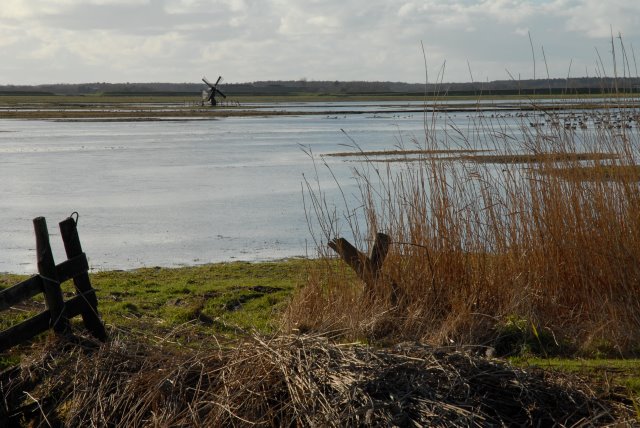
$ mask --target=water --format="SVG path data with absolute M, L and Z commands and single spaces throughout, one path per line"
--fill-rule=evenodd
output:
M 415 111 L 422 103 L 319 103 L 261 106 L 266 109 L 316 112 L 312 115 L 262 117 L 256 116 L 203 120 L 136 122 L 68 122 L 25 120 L 0 120 L 0 272 L 36 273 L 32 219 L 41 215 L 47 217 L 55 259 L 59 262 L 65 258 L 56 224 L 76 210 L 80 215 L 78 229 L 92 269 L 130 269 L 143 266 L 176 266 L 235 260 L 252 261 L 316 255 L 315 238 L 321 238 L 313 221 L 311 234 L 303 200 L 305 179 L 321 189 L 330 209 L 334 206 L 340 216 L 344 211 L 343 195 L 351 208 L 358 206 L 358 190 L 351 170 L 359 164 L 352 158 L 322 157 L 330 153 L 352 151 L 354 142 L 364 151 L 389 150 L 401 145 L 412 149 L 412 141 L 424 141 L 424 114 Z M 441 134 L 446 128 L 476 129 L 477 118 L 465 112 L 438 114 L 435 124 Z M 505 113 L 509 116 L 500 122 L 501 130 L 517 137 L 523 123 L 537 119 L 515 117 L 515 113 Z M 474 149 L 482 149 L 482 144 L 469 140 Z M 449 148 L 456 149 L 456 141 L 449 140 Z M 481 115 L 489 117 L 494 114 L 483 109 Z M 504 110 L 496 109 L 494 115 L 505 115 Z M 348 235 L 349 230 L 338 230 L 340 234 Z
M 336 119 L 319 116 L 248 117 L 211 120 L 139 122 L 68 122 L 17 120 L 0 120 L 0 272 L 36 273 L 32 219 L 40 215 L 47 218 L 56 262 L 64 259 L 57 223 L 75 211 L 79 212 L 79 234 L 92 269 L 129 269 L 144 266 L 174 266 L 233 260 L 263 260 L 316 254 L 303 203 L 304 177 L 315 182 L 314 162 L 306 152 L 312 151 L 317 163 L 322 164 L 321 154 L 349 150 L 343 146 L 352 143 L 342 130 L 369 150 L 389 149 L 400 139 L 413 137 L 422 131 L 422 115 L 388 115 L 384 117 L 345 114 Z M 347 197 L 356 192 L 351 174 L 352 163 L 338 158 L 326 158 Z M 320 185 L 329 203 L 342 207 L 342 195 L 325 166 L 318 165 Z

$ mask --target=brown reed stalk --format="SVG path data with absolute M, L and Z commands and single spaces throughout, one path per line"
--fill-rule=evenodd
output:
M 170 426 L 174 427 L 249 426 L 436 426 L 443 427 L 472 426 L 596 426 L 630 421 L 631 408 L 620 402 L 599 400 L 589 386 L 579 379 L 567 375 L 522 370 L 501 362 L 451 348 L 433 348 L 426 345 L 408 344 L 386 349 L 379 349 L 357 344 L 336 344 L 324 337 L 300 335 L 269 338 L 254 336 L 223 347 L 215 343 L 199 350 L 149 343 L 148 338 L 117 337 L 107 344 L 80 347 L 58 342 L 41 349 L 34 349 L 29 358 L 9 375 L 0 375 L 4 398 L 0 412 L 0 421 L 28 426 Z
M 511 122 L 497 118 L 475 117 L 468 129 L 449 128 L 437 133 L 431 127 L 425 141 L 415 140 L 411 158 L 379 168 L 379 156 L 363 156 L 362 168 L 356 172 L 366 228 L 351 230 L 362 247 L 380 230 L 391 236 L 392 247 L 383 267 L 385 277 L 399 286 L 402 298 L 398 302 L 383 296 L 373 304 L 360 296 L 361 283 L 330 262 L 325 263 L 326 270 L 311 272 L 309 283 L 293 300 L 284 323 L 289 327 L 311 331 L 342 330 L 350 338 L 396 341 L 420 340 L 435 344 L 498 344 L 512 320 L 524 320 L 532 337 L 544 333 L 556 348 L 586 353 L 601 352 L 629 355 L 640 350 L 640 181 L 638 115 L 634 110 L 615 106 L 596 112 L 577 112 L 592 124 L 588 130 L 559 125 L 559 113 L 538 111 L 550 125 L 544 128 L 533 127 L 523 118 L 515 128 Z M 432 153 L 450 150 L 456 154 L 461 150 L 492 149 L 490 160 L 485 155 L 437 156 Z M 333 257 L 321 246 L 320 256 Z

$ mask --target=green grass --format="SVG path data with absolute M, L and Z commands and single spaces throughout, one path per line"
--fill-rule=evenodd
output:
M 226 334 L 253 329 L 266 333 L 273 332 L 277 327 L 275 314 L 283 308 L 294 289 L 305 261 L 299 259 L 289 261 L 261 263 L 233 262 L 175 269 L 157 268 L 148 268 L 127 272 L 105 272 L 92 275 L 92 283 L 98 291 L 101 312 L 106 323 L 117 325 L 146 325 L 159 334 L 188 323 L 197 331 Z
M 640 404 L 640 359 L 581 359 L 518 357 L 509 360 L 513 365 L 525 368 L 538 368 L 548 371 L 556 371 L 573 374 L 589 380 L 591 384 L 596 386 L 599 394 L 604 395 L 617 394 L 627 397 L 634 402 L 637 408 Z
M 105 324 L 115 328 L 141 330 L 155 338 L 167 338 L 184 343 L 196 344 L 205 336 L 233 337 L 253 331 L 269 334 L 278 330 L 279 313 L 287 305 L 289 298 L 300 281 L 300 275 L 305 271 L 304 266 L 311 261 L 299 259 L 259 263 L 238 262 L 222 263 L 180 268 L 146 268 L 129 271 L 113 271 L 92 273 L 90 277 L 92 285 L 97 291 L 99 311 Z M 27 304 L 1 314 L 0 328 L 5 329 L 44 309 L 41 297 Z M 0 274 L 0 289 L 15 284 L 27 276 Z M 72 281 L 62 284 L 66 299 L 73 294 Z M 77 324 L 82 322 L 78 317 L 73 323 Z

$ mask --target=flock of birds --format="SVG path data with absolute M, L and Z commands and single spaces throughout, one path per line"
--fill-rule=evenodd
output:
M 594 111 L 592 112 L 577 113 L 573 112 L 558 114 L 560 113 L 537 113 L 533 112 L 501 113 L 466 115 L 467 118 L 494 119 L 518 119 L 527 122 L 531 128 L 540 128 L 549 127 L 557 129 L 575 130 L 580 129 L 585 130 L 591 128 L 607 130 L 616 130 L 637 128 L 640 129 L 640 113 L 622 112 L 610 112 Z M 398 114 L 389 115 L 375 114 L 369 118 L 400 118 L 404 119 L 413 118 L 413 114 L 404 115 Z M 339 119 L 341 116 L 326 116 L 326 119 Z M 439 116 L 437 118 L 444 118 L 446 115 Z M 456 113 L 451 116 L 455 117 Z
M 572 113 L 567 115 L 561 120 L 558 115 L 554 115 L 546 122 L 530 122 L 530 126 L 534 127 L 543 126 L 547 124 L 554 127 L 563 127 L 566 129 L 576 130 L 577 128 L 584 129 L 588 129 L 590 123 L 597 129 L 630 129 L 637 125 L 640 119 L 640 115 L 636 115 L 617 113 L 604 113 L 576 114 Z
M 629 129 L 640 126 L 640 114 L 600 112 L 578 113 L 573 112 L 564 114 L 552 113 L 554 114 L 521 112 L 522 113 L 500 113 L 487 116 L 480 115 L 480 117 L 501 118 L 508 118 L 512 117 L 521 118 L 528 118 L 533 117 L 534 121 L 529 121 L 529 126 L 535 128 L 541 128 L 546 126 L 556 128 L 563 128 L 568 130 L 587 129 L 591 126 L 597 129 Z M 534 118 L 539 115 L 538 121 Z

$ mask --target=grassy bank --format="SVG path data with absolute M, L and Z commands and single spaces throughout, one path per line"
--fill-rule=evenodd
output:
M 196 423 L 238 423 L 309 419 L 354 424 L 375 401 L 365 425 L 412 418 L 454 427 L 480 418 L 497 423 L 577 422 L 581 418 L 604 422 L 628 420 L 633 403 L 640 403 L 640 376 L 638 360 L 586 360 L 521 357 L 507 364 L 502 360 L 485 360 L 483 347 L 460 352 L 456 346 L 440 350 L 418 344 L 389 348 L 362 344 L 340 344 L 349 333 L 338 330 L 324 332 L 335 338 L 335 343 L 323 337 L 300 335 L 305 329 L 294 329 L 295 336 L 281 336 L 289 328 L 284 323 L 305 285 L 330 271 L 340 275 L 344 286 L 354 281 L 353 273 L 334 260 L 293 260 L 262 263 L 233 262 L 180 268 L 155 268 L 91 273 L 91 282 L 97 290 L 100 311 L 110 333 L 109 343 L 99 348 L 90 342 L 74 348 L 43 334 L 34 345 L 26 344 L 0 356 L 0 380 L 10 407 L 17 413 L 9 421 L 82 424 L 97 420 L 142 425 L 150 418 L 183 427 Z M 39 299 L 2 315 L 2 329 L 45 307 Z M 24 275 L 0 275 L 0 288 L 24 279 Z M 413 391 L 397 404 L 393 392 L 404 388 Z M 84 331 L 78 318 L 73 324 L 76 334 Z M 247 398 L 247 388 L 264 392 Z M 0 422 L 11 415 L 0 410 Z M 65 294 L 71 295 L 70 284 L 65 284 Z M 390 392 L 388 398 L 372 390 Z M 220 407 L 208 406 L 212 398 Z M 571 404 L 555 406 L 555 400 Z M 460 387 L 452 392 L 451 381 Z M 526 406 L 538 407 L 532 413 Z M 499 386 L 508 381 L 510 388 Z M 528 398 L 514 400 L 523 394 Z
M 172 341 L 197 346 L 203 337 L 233 338 L 255 332 L 266 334 L 272 333 L 279 328 L 279 316 L 283 311 L 296 287 L 302 283 L 307 264 L 312 262 L 300 259 L 263 263 L 233 262 L 178 268 L 147 268 L 128 271 L 95 272 L 90 275 L 93 286 L 97 291 L 100 313 L 105 323 L 115 329 L 126 329 L 145 333 L 154 338 L 167 338 Z M 43 310 L 45 305 L 41 297 L 3 313 L 0 322 L 0 329 L 4 329 Z M 0 274 L 0 288 L 5 288 L 22 280 L 25 276 Z M 73 284 L 69 281 L 62 286 L 67 298 L 73 294 Z
M 342 274 L 347 282 L 354 276 L 339 263 L 331 261 L 292 260 L 266 263 L 227 263 L 170 269 L 158 268 L 92 273 L 91 281 L 98 291 L 99 307 L 111 338 L 103 347 L 86 339 L 81 346 L 70 346 L 45 335 L 33 345 L 22 346 L 0 357 L 0 381 L 8 411 L 0 404 L 0 423 L 84 425 L 99 421 L 138 427 L 154 422 L 174 426 L 204 426 L 296 423 L 375 426 L 413 421 L 444 426 L 503 424 L 527 425 L 562 423 L 631 423 L 633 403 L 640 403 L 640 375 L 637 360 L 593 360 L 517 358 L 507 362 L 483 358 L 484 348 L 433 348 L 426 344 L 406 343 L 393 347 L 368 346 L 362 343 L 341 343 L 345 332 L 333 331 L 335 342 L 322 336 L 282 335 L 282 315 L 292 309 L 287 305 L 303 284 L 328 269 Z M 3 287 L 24 277 L 3 274 L 0 281 Z M 40 311 L 43 305 L 37 301 L 21 310 Z M 75 333 L 83 330 L 76 319 Z

